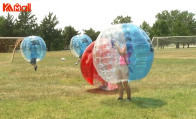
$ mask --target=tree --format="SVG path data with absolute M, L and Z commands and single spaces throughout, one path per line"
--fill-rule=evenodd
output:
M 14 36 L 14 20 L 12 19 L 14 19 L 13 15 L 11 15 L 8 13 L 6 17 L 7 18 L 1 17 L 0 20 L 0 35 L 5 37 L 9 37 Z
M 47 49 L 49 51 L 51 51 L 52 45 L 52 43 L 55 47 L 57 45 L 54 45 L 56 40 L 58 41 L 60 41 L 56 39 L 59 39 L 61 36 L 61 30 L 55 29 L 56 25 L 60 22 L 57 19 L 56 15 L 53 16 L 53 15 L 54 14 L 49 12 L 48 16 L 45 16 L 43 20 L 41 22 L 39 30 L 40 30 L 40 34 L 46 43 Z M 60 44 L 62 43 L 61 41 Z
M 62 45 L 64 44 L 63 41 L 62 37 L 63 39 L 61 32 L 62 34 L 62 30 L 61 29 L 58 29 L 54 30 L 54 34 L 53 32 L 54 36 L 53 35 L 54 38 L 51 44 L 51 50 L 56 50 L 54 51 L 59 50 L 63 50 L 64 46 Z
M 169 12 L 166 10 L 161 13 L 158 13 L 156 16 L 157 20 L 156 20 L 155 24 L 158 22 L 166 22 L 164 23 L 168 25 L 166 26 L 169 31 L 167 35 L 174 36 L 179 35 L 177 36 L 181 36 L 194 35 L 195 34 L 195 30 L 194 30 L 196 23 L 196 21 L 194 17 L 195 17 L 195 14 L 191 13 L 190 13 L 187 11 L 182 11 L 182 12 L 178 10 L 173 10 Z
M 156 16 L 157 19 L 153 25 L 152 29 L 154 36 L 184 36 L 195 35 L 196 32 L 194 28 L 196 28 L 196 21 L 194 17 L 195 17 L 195 14 L 191 13 L 190 13 L 187 11 L 182 11 L 182 12 L 178 10 L 173 10 L 169 12 L 170 11 L 164 10 L 166 11 L 162 11 L 162 13 L 158 13 Z M 176 48 L 179 48 L 179 42 L 176 42 Z M 185 38 L 184 40 L 186 40 Z
M 100 31 L 97 31 L 97 32 L 91 28 L 88 30 L 82 30 L 85 32 L 83 33 L 87 35 L 93 40 L 91 41 L 95 41 L 100 33 Z
M 151 26 L 145 21 L 143 21 L 142 25 L 139 26 L 148 34 L 151 39 L 152 39 L 152 35 Z
M 132 21 L 130 16 L 123 17 L 122 14 L 121 16 L 117 16 L 113 21 L 111 24 L 116 24 L 127 23 L 131 23 Z
M 16 19 L 15 29 L 14 31 L 17 37 L 18 36 L 25 37 L 27 36 L 34 35 L 38 33 L 38 29 L 37 31 L 38 26 L 36 22 L 37 18 L 30 12 L 25 12 L 21 11 L 18 16 L 18 19 Z
M 68 49 L 70 42 L 72 37 L 78 34 L 78 31 L 75 30 L 74 27 L 70 26 L 66 26 L 64 29 L 62 35 L 63 33 L 63 41 L 65 45 L 64 44 L 65 49 Z
M 159 20 L 155 22 L 152 28 L 152 29 L 154 36 L 168 36 L 170 33 L 169 26 L 167 22 L 168 21 L 163 20 Z
M 0 36 L 4 36 L 4 30 L 5 22 L 5 18 L 2 16 L 0 16 Z

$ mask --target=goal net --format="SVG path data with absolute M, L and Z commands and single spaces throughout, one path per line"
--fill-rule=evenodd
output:
M 20 44 L 24 38 L 25 37 L 0 37 L 0 53 L 3 53 L 12 52 L 12 55 L 10 61 L 13 62 L 14 56 L 16 50 L 19 49 Z
M 196 36 L 168 36 L 166 37 L 153 37 L 152 42 L 153 46 L 156 47 L 158 48 L 156 49 L 162 48 L 160 49 L 164 49 L 164 47 L 171 45 L 169 44 L 173 44 L 177 47 L 175 48 L 179 48 L 181 44 L 183 47 L 183 49 L 186 44 L 188 48 L 191 46 L 195 46 L 196 44 Z

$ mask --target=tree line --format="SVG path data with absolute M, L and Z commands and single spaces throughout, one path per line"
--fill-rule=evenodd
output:
M 142 25 L 140 27 L 144 29 L 149 35 L 151 39 L 154 37 L 167 37 L 159 39 L 159 45 L 161 48 L 165 48 L 163 47 L 166 46 L 170 44 L 175 44 L 178 49 L 180 44 L 183 45 L 183 49 L 186 43 L 188 46 L 192 44 L 196 44 L 196 37 L 195 38 L 191 37 L 173 37 L 176 36 L 196 36 L 196 24 L 195 14 L 187 11 L 183 11 L 175 10 L 169 11 L 165 10 L 156 15 L 156 20 L 152 27 L 148 26 L 150 25 L 144 21 Z M 173 36 L 168 38 L 167 36 Z M 156 45 L 157 43 L 153 44 Z
M 47 48 L 48 51 L 61 50 L 65 49 L 69 49 L 68 47 L 70 43 L 71 38 L 75 35 L 80 34 L 74 27 L 70 26 L 65 26 L 64 29 L 58 28 L 55 27 L 59 24 L 59 22 L 57 18 L 53 13 L 49 12 L 49 14 L 43 18 L 43 19 L 39 25 L 38 25 L 36 16 L 30 12 L 20 12 L 17 18 L 15 20 L 13 16 L 8 13 L 6 17 L 2 16 L 0 16 L 0 37 L 24 37 L 28 36 L 35 35 L 39 36 L 43 38 L 46 44 Z M 83 30 L 85 34 L 87 34 L 93 41 L 96 40 L 96 39 L 100 32 L 95 30 L 91 28 L 87 30 Z
M 56 28 L 56 27 L 59 23 L 59 22 L 56 16 L 52 12 L 48 12 L 50 13 L 44 17 L 40 24 L 37 23 L 37 19 L 35 15 L 30 12 L 20 12 L 17 18 L 15 19 L 12 15 L 8 13 L 6 17 L 2 16 L 0 16 L 0 37 L 24 37 L 32 35 L 37 35 L 43 38 L 46 43 L 48 51 L 68 49 L 69 44 L 71 39 L 74 35 L 80 34 L 78 30 L 77 30 L 72 26 L 66 26 L 62 29 L 60 28 Z M 152 27 L 145 21 L 139 26 L 146 31 L 150 38 L 158 36 L 185 36 L 196 35 L 196 23 L 195 14 L 187 11 L 183 11 L 175 10 L 169 11 L 165 10 L 155 16 L 156 20 Z M 113 24 L 128 23 L 132 23 L 131 16 L 127 16 L 123 17 L 122 15 L 117 17 L 110 23 Z M 87 30 L 83 30 L 85 34 L 89 36 L 93 41 L 96 40 L 97 36 L 99 35 L 100 31 L 96 31 L 92 28 L 91 28 Z

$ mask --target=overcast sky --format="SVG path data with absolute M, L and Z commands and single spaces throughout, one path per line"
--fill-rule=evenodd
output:
M 152 26 L 156 19 L 155 18 L 156 14 L 162 12 L 164 9 L 169 11 L 177 9 L 181 11 L 187 11 L 196 14 L 196 0 L 0 0 L 0 15 L 6 16 L 8 12 L 3 12 L 3 3 L 9 3 L 12 5 L 18 3 L 21 5 L 26 5 L 27 3 L 31 3 L 32 10 L 32 14 L 35 14 L 38 20 L 38 24 L 49 12 L 53 12 L 57 17 L 59 21 L 58 28 L 63 28 L 70 25 L 74 27 L 75 29 L 80 31 L 83 29 L 87 29 L 92 28 L 99 31 L 110 25 L 115 18 L 120 15 L 126 16 L 130 16 L 134 24 L 140 26 L 144 20 Z M 9 12 L 16 18 L 19 12 Z

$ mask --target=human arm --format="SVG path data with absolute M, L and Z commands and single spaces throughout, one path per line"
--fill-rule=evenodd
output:
M 122 56 L 124 56 L 126 53 L 126 46 L 125 46 L 121 49 L 119 45 L 116 43 L 114 43 L 114 44 L 117 49 L 118 53 Z

